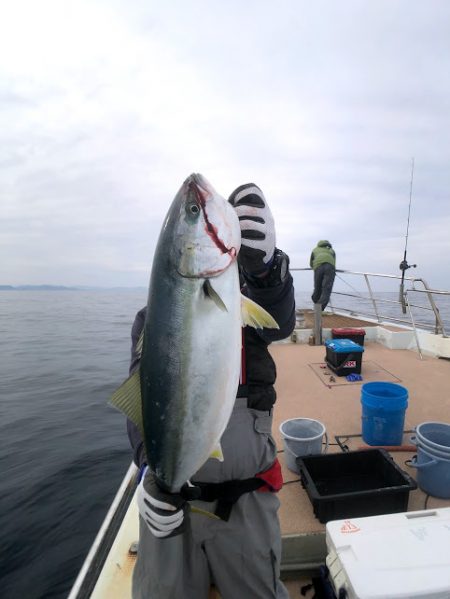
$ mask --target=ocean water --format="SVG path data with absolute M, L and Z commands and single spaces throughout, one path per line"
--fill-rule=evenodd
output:
M 0 376 L 0 598 L 13 599 L 62 598 L 66 596 L 131 460 L 123 416 L 106 404 L 111 394 L 127 375 L 130 347 L 130 330 L 135 313 L 146 302 L 146 292 L 0 291 L 0 325 L 1 347 Z
M 0 597 L 7 599 L 61 599 L 66 597 L 131 460 L 123 416 L 107 405 L 108 397 L 127 375 L 130 350 L 130 332 L 135 313 L 146 303 L 146 290 L 103 291 L 0 291 L 0 473 Z M 439 307 L 450 331 L 450 303 L 447 299 Z M 309 293 L 298 292 L 297 306 L 310 307 Z

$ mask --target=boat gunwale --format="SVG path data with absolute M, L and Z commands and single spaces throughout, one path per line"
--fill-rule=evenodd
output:
M 132 461 L 113 500 L 98 532 L 95 538 L 71 589 L 67 599 L 81 599 L 90 597 L 99 577 L 99 575 L 106 561 L 116 535 L 121 526 L 122 522 L 134 495 L 136 487 L 137 468 Z

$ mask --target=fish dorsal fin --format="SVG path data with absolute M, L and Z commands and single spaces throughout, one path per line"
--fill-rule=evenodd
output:
M 140 377 L 140 373 L 138 368 L 114 393 L 108 403 L 123 412 L 137 427 L 143 435 L 142 409 L 141 404 Z
M 225 461 L 224 460 L 222 449 L 219 441 L 216 447 L 215 447 L 210 456 L 210 458 L 212 458 L 216 459 L 221 462 Z
M 206 296 L 210 298 L 217 306 L 221 310 L 225 312 L 228 311 L 226 306 L 222 300 L 219 295 L 214 289 L 209 279 L 205 279 L 203 286 L 203 290 Z
M 241 295 L 241 308 L 242 324 L 250 326 L 259 329 L 264 328 L 279 329 L 279 326 L 271 315 L 254 301 L 243 295 Z

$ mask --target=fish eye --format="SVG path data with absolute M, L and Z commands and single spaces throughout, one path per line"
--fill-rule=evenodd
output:
M 196 216 L 200 211 L 200 209 L 196 203 L 193 203 L 188 206 L 188 209 L 192 215 Z

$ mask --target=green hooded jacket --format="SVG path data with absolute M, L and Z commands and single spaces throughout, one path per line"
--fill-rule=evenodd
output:
M 329 263 L 335 266 L 336 264 L 336 255 L 332 247 L 331 243 L 327 240 L 320 240 L 317 245 L 312 252 L 310 259 L 310 266 L 314 271 L 320 265 L 325 263 Z

